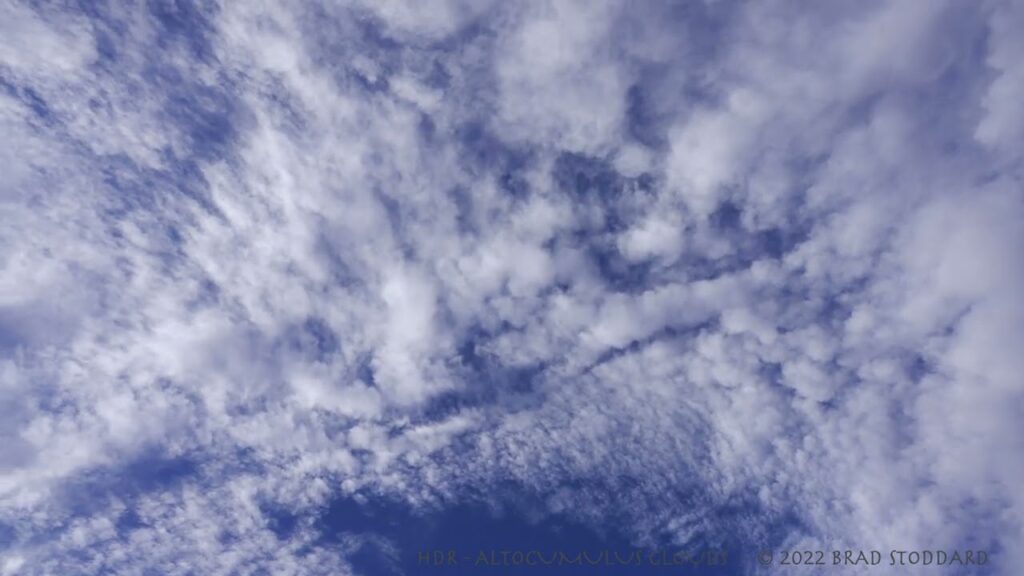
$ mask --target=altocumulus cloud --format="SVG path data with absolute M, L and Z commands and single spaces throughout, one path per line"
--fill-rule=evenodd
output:
M 398 571 L 401 547 L 377 532 L 326 537 L 325 510 L 345 499 L 388 502 L 414 517 L 461 504 L 522 508 L 537 522 L 562 516 L 598 531 L 612 524 L 635 546 L 739 545 L 751 549 L 983 549 L 992 559 L 975 573 L 1018 574 L 1024 565 L 1024 179 L 1024 6 L 1019 2 L 502 2 L 443 0 L 431 2 L 264 3 L 254 2 L 3 2 L 0 18 L 0 574 L 363 574 L 352 558 L 372 542 Z M 734 566 L 736 574 L 771 571 L 751 562 Z

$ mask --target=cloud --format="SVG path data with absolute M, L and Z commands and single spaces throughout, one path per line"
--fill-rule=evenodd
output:
M 974 135 L 977 140 L 990 147 L 998 149 L 1014 160 L 1018 160 L 1021 132 L 1024 121 L 1020 116 L 1019 109 L 1011 104 L 1024 88 L 1024 75 L 1019 62 L 1013 55 L 1021 52 L 1020 40 L 1011 31 L 1014 22 L 1019 22 L 1022 17 L 1021 8 L 1011 3 L 996 5 L 990 12 L 989 23 L 991 47 L 987 59 L 987 65 L 998 75 L 988 85 L 982 100 L 985 115 L 978 124 Z
M 993 574 L 1009 574 L 1022 557 L 1020 345 L 1024 344 L 1020 132 L 1013 101 L 1020 85 L 1012 3 L 796 7 L 790 3 L 670 5 L 444 2 L 433 4 L 143 6 L 123 13 L 5 5 L 0 26 L 0 212 L 0 528 L 4 573 L 357 573 L 353 559 L 369 546 L 393 565 L 405 552 L 386 534 L 347 525 L 337 547 L 322 520 L 333 501 L 349 498 L 394 502 L 415 514 L 481 501 L 541 518 L 566 515 L 598 530 L 613 525 L 638 544 L 993 550 Z

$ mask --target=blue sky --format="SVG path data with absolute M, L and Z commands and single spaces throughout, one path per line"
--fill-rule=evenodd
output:
M 157 2 L 0 2 L 0 574 L 673 574 L 798 574 L 801 568 L 778 566 L 786 550 L 881 551 L 882 566 L 826 566 L 834 574 L 1017 574 L 1024 561 L 1024 258 L 1024 5 L 1014 0 L 850 3 L 493 1 Z M 636 566 L 481 566 L 478 553 L 502 552 L 643 555 Z M 889 566 L 893 551 L 987 552 L 982 566 Z M 658 566 L 650 554 L 720 552 L 727 560 L 713 566 Z M 423 565 L 423 552 L 456 550 L 456 566 Z

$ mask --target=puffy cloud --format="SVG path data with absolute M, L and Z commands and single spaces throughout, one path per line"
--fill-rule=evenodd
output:
M 567 515 L 596 528 L 613 521 L 637 543 L 878 548 L 980 547 L 993 551 L 993 573 L 1009 575 L 1022 560 L 1021 355 L 1024 333 L 1020 133 L 1012 98 L 1020 84 L 1013 2 L 972 5 L 871 2 L 846 7 L 716 3 L 653 7 L 630 4 L 441 2 L 424 4 L 144 6 L 118 13 L 5 5 L 0 20 L 0 162 L 0 271 L 0 530 L 4 573 L 348 573 L 361 549 L 371 546 L 392 562 L 403 553 L 387 535 L 346 526 L 335 547 L 325 545 L 324 511 L 338 498 L 388 499 L 417 512 L 488 499 L 513 485 L 510 507 L 539 502 L 530 513 Z

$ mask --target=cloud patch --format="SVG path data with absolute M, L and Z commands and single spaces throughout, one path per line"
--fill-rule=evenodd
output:
M 596 534 L 611 524 L 632 545 L 991 550 L 990 574 L 1011 574 L 1022 557 L 1022 389 L 1024 200 L 1021 193 L 1020 45 L 1013 33 L 1020 10 L 1011 2 L 797 7 L 787 2 L 669 5 L 461 2 L 267 6 L 201 3 L 68 10 L 6 3 L 0 12 L 0 375 L 0 552 L 2 573 L 363 573 L 366 553 L 398 572 L 406 541 L 339 503 L 394 506 L 414 524 L 465 506 L 510 510 L 510 518 L 570 522 Z M 327 523 L 340 508 L 352 514 L 340 532 Z

